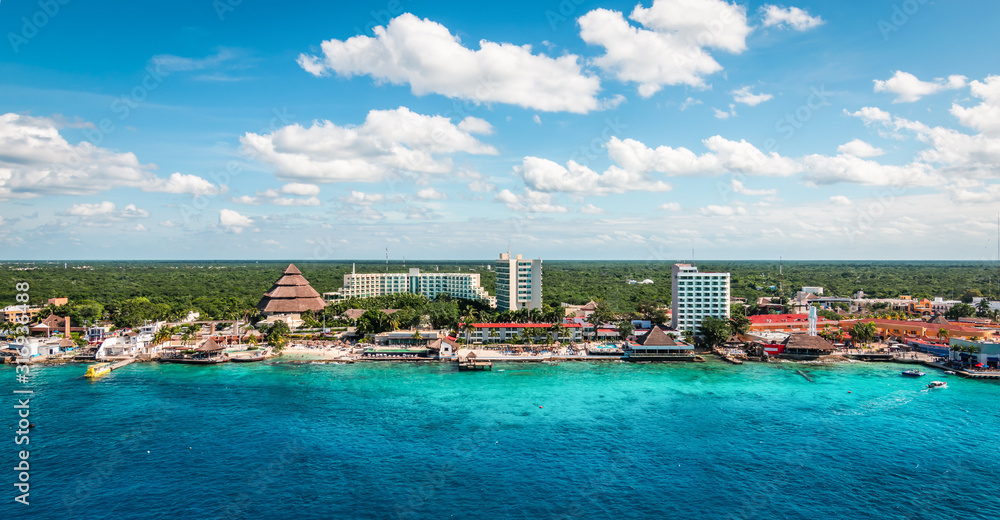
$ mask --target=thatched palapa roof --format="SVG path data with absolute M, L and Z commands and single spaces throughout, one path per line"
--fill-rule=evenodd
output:
M 677 343 L 658 325 L 653 327 L 646 333 L 635 340 L 640 345 L 650 347 L 670 347 L 677 346 Z
M 281 277 L 275 282 L 271 289 L 264 294 L 257 307 L 262 312 L 270 314 L 301 314 L 308 310 L 319 311 L 327 305 L 318 292 L 313 289 L 294 264 L 290 264 Z
M 825 339 L 819 336 L 813 336 L 803 333 L 794 333 L 789 336 L 785 343 L 786 349 L 796 349 L 822 351 L 832 351 L 835 349 L 834 345 Z
M 936 314 L 935 316 L 927 321 L 927 323 L 934 324 L 947 325 L 951 324 L 940 314 Z
M 224 350 L 224 347 L 219 345 L 210 337 L 201 347 L 195 350 L 202 352 L 214 352 Z

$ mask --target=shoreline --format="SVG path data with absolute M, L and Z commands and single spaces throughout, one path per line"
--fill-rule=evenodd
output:
M 986 380 L 1000 380 L 1000 372 L 976 372 L 948 366 L 937 362 L 927 356 L 907 357 L 867 356 L 846 352 L 813 359 L 793 359 L 777 358 L 769 361 L 745 360 L 741 363 L 732 363 L 732 361 L 711 353 L 706 357 L 723 364 L 735 367 L 762 364 L 787 364 L 811 366 L 824 365 L 828 366 L 888 363 L 919 365 L 944 372 L 949 371 L 962 378 Z M 269 364 L 329 364 L 380 363 L 431 363 L 456 364 L 459 356 L 447 358 L 366 358 L 356 352 L 357 348 L 335 347 L 312 348 L 301 346 L 291 346 L 264 360 L 253 363 L 236 363 L 251 365 L 262 363 Z M 593 362 L 598 363 L 672 364 L 689 364 L 678 361 L 630 361 L 620 356 L 548 354 L 538 355 L 505 355 L 488 350 L 477 350 L 477 359 L 497 363 L 534 363 L 556 365 L 563 363 Z M 113 362 L 133 359 L 135 363 L 162 362 L 158 359 L 140 359 L 120 356 L 96 361 L 67 358 L 32 360 L 31 365 L 40 366 L 53 366 L 71 364 L 91 364 L 97 362 Z M 18 363 L 7 363 L 14 366 Z

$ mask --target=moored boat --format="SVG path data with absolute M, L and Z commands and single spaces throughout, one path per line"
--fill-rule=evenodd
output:
M 271 353 L 271 349 L 269 348 L 258 352 L 252 356 L 245 356 L 229 355 L 229 361 L 238 363 L 251 362 L 257 362 L 265 360 L 269 358 Z
M 916 370 L 914 370 L 910 369 L 912 370 L 907 370 L 902 372 L 903 377 L 904 376 L 911 377 L 918 377 L 926 375 L 924 374 L 926 373 Z
M 111 372 L 111 363 L 96 363 L 88 367 L 84 377 L 91 378 L 96 378 L 107 374 Z

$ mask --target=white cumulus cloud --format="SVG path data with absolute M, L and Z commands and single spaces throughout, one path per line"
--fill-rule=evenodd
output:
M 105 202 L 91 204 L 89 203 L 85 203 L 75 204 L 64 212 L 65 215 L 87 217 L 99 215 L 108 215 L 115 211 L 116 205 L 109 201 L 103 201 Z
M 983 81 L 974 81 L 970 83 L 972 95 L 983 100 L 979 105 L 967 108 L 956 104 L 951 108 L 951 114 L 957 118 L 962 125 L 978 130 L 983 133 L 995 137 L 1000 136 L 1000 76 L 989 76 Z
M 967 78 L 959 75 L 948 76 L 947 80 L 939 78 L 932 82 L 922 81 L 912 74 L 897 70 L 889 80 L 874 80 L 874 91 L 892 93 L 897 96 L 893 103 L 915 102 L 925 96 L 946 90 L 963 88 L 966 84 Z
M 608 212 L 602 208 L 596 206 L 592 204 L 587 204 L 587 205 L 580 207 L 578 211 L 583 214 L 596 215 L 605 214 Z
M 74 204 L 66 210 L 60 213 L 60 215 L 80 217 L 95 222 L 101 221 L 106 222 L 117 221 L 125 219 L 147 218 L 151 215 L 147 210 L 138 208 L 135 204 L 129 204 L 123 210 L 118 210 L 115 203 L 108 201 L 104 201 L 99 203 L 80 203 Z
M 417 192 L 417 197 L 421 199 L 428 200 L 439 200 L 448 198 L 445 194 L 431 187 L 427 187 L 429 188 L 422 189 Z
M 731 92 L 736 102 L 752 106 L 756 106 L 764 102 L 771 100 L 774 96 L 770 94 L 751 94 L 752 86 L 746 86 L 742 88 Z
M 397 84 L 408 84 L 415 95 L 433 93 L 480 103 L 506 103 L 543 111 L 585 113 L 598 109 L 600 104 L 596 96 L 601 86 L 597 77 L 584 74 L 577 55 L 568 54 L 555 58 L 533 53 L 531 47 L 480 40 L 478 50 L 469 49 L 443 25 L 405 12 L 385 25 L 374 28 L 374 37 L 359 35 L 343 40 L 332 39 L 321 43 L 322 56 L 303 54 L 298 57 L 298 64 L 309 73 L 319 76 L 334 72 L 342 76 L 371 75 L 376 81 Z
M 521 194 L 516 194 L 505 188 L 496 194 L 494 200 L 503 203 L 510 210 L 520 213 L 567 213 L 568 209 L 555 203 L 552 194 L 527 189 Z
M 544 192 L 563 192 L 596 195 L 605 195 L 611 193 L 622 193 L 630 191 L 668 191 L 672 189 L 670 185 L 652 178 L 644 172 L 627 170 L 617 166 L 612 166 L 600 174 L 588 167 L 571 160 L 564 166 L 550 160 L 536 157 L 525 157 L 521 165 L 515 168 L 515 173 L 521 176 L 527 186 L 533 190 Z
M 442 174 L 454 170 L 450 154 L 461 152 L 473 154 L 498 154 L 496 149 L 479 141 L 472 133 L 487 133 L 493 129 L 484 120 L 469 117 L 457 126 L 446 117 L 417 114 L 404 107 L 393 110 L 371 110 L 361 127 L 340 126 L 329 121 L 315 122 L 309 127 L 293 124 L 266 134 L 247 133 L 241 139 L 242 147 L 257 159 L 274 167 L 278 177 L 298 183 L 378 182 L 395 173 L 408 171 L 429 174 Z
M 822 25 L 824 22 L 821 17 L 808 15 L 808 12 L 796 7 L 791 7 L 785 8 L 769 4 L 761 7 L 760 11 L 763 13 L 763 27 L 770 27 L 789 28 L 799 31 L 805 31 Z
M 0 200 L 12 198 L 32 198 L 49 195 L 91 195 L 118 187 L 133 187 L 144 191 L 199 195 L 212 195 L 219 192 L 218 188 L 200 177 L 176 173 L 165 179 L 154 174 L 155 165 L 140 163 L 135 154 L 114 152 L 86 141 L 75 144 L 69 143 L 59 132 L 60 124 L 54 119 L 7 113 L 0 115 Z
M 232 232 L 239 233 L 245 228 L 253 225 L 254 221 L 250 218 L 235 211 L 228 209 L 220 209 L 220 225 Z
M 713 58 L 708 48 L 738 55 L 746 50 L 746 38 L 752 30 L 747 21 L 745 7 L 721 0 L 655 0 L 649 9 L 637 4 L 628 18 L 643 27 L 632 26 L 621 12 L 601 8 L 590 11 L 578 19 L 581 38 L 589 44 L 602 46 L 606 52 L 593 60 L 594 64 L 623 82 L 637 83 L 639 95 L 649 97 L 668 85 L 687 85 L 698 88 L 706 88 L 705 77 L 721 70 L 721 65 Z
M 884 150 L 859 139 L 855 139 L 838 147 L 838 153 L 845 154 L 863 158 L 875 157 L 880 156 L 885 154 Z

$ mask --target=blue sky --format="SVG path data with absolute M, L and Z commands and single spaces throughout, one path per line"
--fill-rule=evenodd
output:
M 352 3 L 232 1 L 59 3 L 0 3 L 0 211 L 0 259 L 357 259 L 390 257 L 488 259 L 507 249 L 547 259 L 682 259 L 761 259 L 995 259 L 1000 165 L 1000 75 L 997 65 L 999 3 L 983 1 L 884 0 L 780 3 L 703 0 L 516 2 L 490 3 L 401 1 Z

